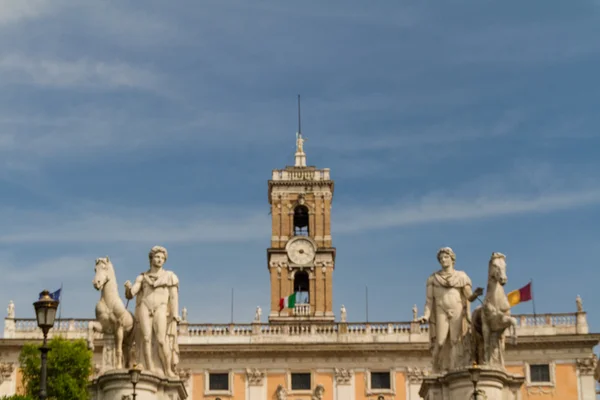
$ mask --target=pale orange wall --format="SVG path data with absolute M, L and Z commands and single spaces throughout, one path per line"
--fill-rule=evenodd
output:
M 401 372 L 397 372 L 396 374 L 395 381 L 395 390 L 396 394 L 394 398 L 396 400 L 406 400 L 406 381 L 405 374 Z
M 204 373 L 200 373 L 196 374 L 193 374 L 192 378 L 193 382 L 193 387 L 192 400 L 201 399 L 203 399 L 204 395 Z
M 315 381 L 313 384 L 313 390 L 317 384 L 321 384 L 325 388 L 325 392 L 322 400 L 333 400 L 333 383 L 334 379 L 332 374 L 322 373 L 320 374 L 315 374 Z
M 365 394 L 366 390 L 365 385 L 365 373 L 363 372 L 356 372 L 355 375 L 355 388 L 356 390 L 355 395 L 355 399 L 357 400 L 361 400 L 365 399 Z
M 563 400 L 578 400 L 577 379 L 575 364 L 560 364 L 555 366 L 556 380 L 554 390 L 546 386 L 540 386 L 540 388 L 549 393 L 545 394 L 539 392 L 537 386 L 529 386 L 530 395 L 528 392 L 526 382 L 521 389 L 522 399 L 525 400 L 531 399 L 534 400 L 554 400 L 558 399 Z M 507 368 L 508 372 L 525 376 L 524 366 L 508 366 Z
M 267 399 L 270 400 L 275 399 L 276 390 L 279 384 L 283 386 L 283 387 L 287 389 L 286 374 L 269 374 L 267 380 Z

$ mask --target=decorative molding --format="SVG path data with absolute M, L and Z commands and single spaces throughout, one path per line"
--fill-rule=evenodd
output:
M 427 370 L 424 368 L 412 367 L 408 367 L 406 371 L 406 375 L 408 379 L 411 384 L 417 384 L 421 382 L 422 382 L 423 378 L 429 374 Z
M 262 386 L 265 375 L 265 372 L 259 370 L 255 368 L 251 369 L 246 369 L 246 375 L 248 382 L 249 386 Z
M 10 379 L 11 376 L 15 368 L 15 364 L 11 362 L 4 362 L 0 363 L 0 383 L 4 382 L 6 380 Z
M 189 385 L 189 381 L 192 375 L 192 373 L 191 368 L 181 368 L 177 370 L 178 375 L 183 382 L 184 380 L 184 384 L 187 386 Z
M 337 385 L 350 385 L 352 380 L 352 375 L 353 375 L 352 371 L 345 368 L 335 368 L 334 371 L 334 375 Z
M 583 359 L 576 359 L 576 365 L 580 375 L 594 375 L 598 362 L 598 357 L 594 354 L 594 356 Z

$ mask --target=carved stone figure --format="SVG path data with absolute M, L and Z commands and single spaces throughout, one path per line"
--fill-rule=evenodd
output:
M 344 323 L 347 321 L 347 313 L 346 309 L 344 305 L 342 305 L 340 311 L 340 321 Z
M 256 322 L 260 322 L 261 320 L 262 311 L 260 306 L 257 306 L 256 310 L 255 315 L 254 321 Z
M 506 268 L 506 258 L 504 254 L 494 252 L 491 257 L 488 266 L 488 276 L 487 291 L 482 306 L 475 309 L 473 313 L 472 323 L 473 341 L 474 346 L 473 351 L 474 361 L 479 364 L 504 369 L 505 335 L 505 330 L 511 326 L 513 334 L 513 340 L 516 340 L 516 319 L 510 316 L 510 305 L 503 286 L 507 283 Z
M 246 375 L 248 382 L 249 386 L 258 386 L 262 385 L 265 376 L 265 372 L 259 370 L 255 368 L 251 369 L 247 368 L 249 369 L 246 369 Z
M 416 304 L 415 303 L 412 309 L 413 315 L 413 321 L 418 321 L 418 309 Z
M 577 312 L 584 312 L 583 305 L 583 303 L 581 297 L 578 295 L 576 298 Z
M 339 385 L 347 385 L 351 383 L 352 377 L 352 371 L 344 368 L 335 368 L 334 370 L 336 383 Z
M 9 362 L 4 362 L 0 363 L 0 384 L 4 382 L 6 380 L 10 379 L 11 376 L 15 368 L 15 363 Z
M 187 314 L 188 316 L 187 308 L 185 307 L 183 307 L 181 315 L 181 319 L 182 321 L 186 321 L 187 323 Z
M 9 304 L 7 310 L 7 318 L 15 319 L 15 308 L 14 303 L 11 299 L 9 302 Z
M 432 354 L 434 372 L 439 372 L 449 370 L 468 365 L 470 361 L 470 344 L 468 336 L 470 328 L 470 303 L 483 293 L 483 288 L 477 288 L 473 293 L 471 281 L 466 272 L 454 270 L 456 256 L 451 248 L 445 247 L 438 251 L 437 258 L 442 268 L 428 278 L 426 286 L 426 301 L 424 313 L 420 320 L 424 322 L 429 322 L 430 343 Z
M 140 349 L 137 353 L 142 355 L 141 360 L 137 360 L 143 368 L 155 372 L 160 372 L 169 377 L 176 377 L 176 368 L 179 361 L 179 349 L 177 341 L 177 326 L 181 320 L 178 314 L 178 292 L 179 282 L 177 277 L 173 272 L 163 269 L 163 265 L 167 261 L 168 255 L 167 250 L 160 246 L 154 246 L 149 253 L 150 269 L 137 277 L 133 286 L 130 281 L 125 282 L 125 294 L 128 299 L 136 298 L 135 314 L 138 332 L 136 342 Z
M 312 399 L 313 400 L 322 400 L 324 395 L 325 389 L 323 385 L 321 384 L 317 384 L 313 392 Z
M 276 392 L 276 399 L 279 400 L 287 400 L 287 391 L 280 383 L 277 387 Z
M 303 147 L 303 145 L 306 139 L 300 134 L 297 133 L 297 141 L 296 139 L 297 147 L 297 151 L 298 153 L 302 153 L 304 152 Z
M 130 368 L 133 364 L 132 356 L 134 336 L 134 319 L 132 314 L 126 308 L 118 293 L 118 285 L 113 264 L 108 257 L 95 259 L 95 275 L 93 281 L 93 285 L 95 289 L 101 291 L 100 299 L 95 308 L 96 321 L 90 322 L 88 326 L 88 337 L 89 347 L 93 349 L 93 337 L 94 332 L 101 332 L 107 334 L 112 334 L 114 338 L 114 360 L 106 360 L 105 366 L 112 366 L 117 369 L 126 368 Z

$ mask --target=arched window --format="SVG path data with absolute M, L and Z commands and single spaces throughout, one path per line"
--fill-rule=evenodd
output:
M 296 303 L 306 304 L 309 303 L 309 276 L 307 272 L 303 271 L 297 271 L 294 276 L 294 291 L 296 294 Z
M 294 226 L 294 236 L 309 236 L 309 211 L 307 207 L 303 205 L 298 205 L 294 210 L 293 224 Z

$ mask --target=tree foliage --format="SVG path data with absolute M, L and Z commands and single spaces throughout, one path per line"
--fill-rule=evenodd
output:
M 4 396 L 0 398 L 0 400 L 35 400 L 35 398 L 28 395 L 13 395 L 11 396 Z
M 47 392 L 49 400 L 86 400 L 90 398 L 87 389 L 92 369 L 92 353 L 87 347 L 86 340 L 68 340 L 57 336 L 48 342 L 49 350 L 47 364 Z M 27 395 L 34 397 L 39 396 L 40 384 L 41 355 L 38 344 L 25 344 L 22 349 L 19 358 Z M 22 400 L 18 398 L 14 400 Z

